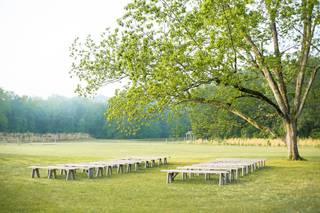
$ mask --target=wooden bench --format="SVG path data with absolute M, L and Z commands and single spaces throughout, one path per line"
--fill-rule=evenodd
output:
M 217 158 L 219 159 L 215 159 L 219 161 L 220 160 L 231 162 L 250 162 L 256 165 L 253 165 L 257 168 L 265 167 L 265 165 L 266 159 L 262 158 L 257 158 L 259 159 L 253 158 Z
M 76 168 L 64 166 L 56 165 L 52 165 L 54 166 L 30 166 L 30 167 L 32 170 L 32 178 L 36 177 L 40 178 L 40 174 L 39 169 L 47 169 L 48 173 L 48 179 L 51 179 L 56 178 L 56 170 L 66 171 L 66 180 L 70 180 L 71 179 L 75 180 L 75 173 Z
M 166 165 L 168 161 L 167 159 L 170 158 L 167 156 L 146 156 L 142 157 L 130 157 L 125 159 L 132 160 L 138 160 L 142 161 L 145 165 L 145 169 L 146 168 L 154 167 L 156 165 L 156 161 L 158 161 L 158 165 L 160 166 L 161 165 Z
M 135 169 L 135 171 L 137 171 L 139 164 L 143 161 L 137 160 L 127 160 L 121 159 L 123 160 L 104 161 L 92 162 L 95 164 L 103 164 L 111 166 L 111 168 L 114 167 L 118 168 L 117 169 L 117 173 L 124 173 L 125 170 L 129 174 L 132 170 L 133 165 Z M 123 168 L 126 166 L 126 169 Z
M 219 162 L 211 162 L 209 163 L 202 163 L 191 165 L 194 166 L 212 167 L 219 168 L 224 168 L 226 169 L 231 168 L 236 170 L 236 174 L 238 177 L 239 170 L 241 170 L 241 176 L 243 176 L 248 173 L 249 167 L 246 163 L 246 165 L 240 164 L 225 163 Z
M 218 174 L 219 176 L 219 185 L 223 185 L 226 184 L 229 178 L 229 171 L 223 170 L 225 171 L 215 170 L 197 170 L 177 169 L 174 169 L 170 170 L 161 170 L 161 172 L 166 172 L 167 174 L 167 183 L 171 183 L 173 182 L 175 177 L 180 173 L 182 174 L 182 180 L 186 179 L 186 174 L 204 174 L 205 176 L 205 180 L 207 180 L 207 175 L 214 174 Z
M 96 177 L 103 176 L 103 171 L 105 167 L 102 165 L 97 165 L 89 163 L 75 163 L 73 164 L 62 164 L 62 166 L 64 166 L 68 168 L 72 168 L 76 169 L 85 170 L 87 173 L 88 178 L 93 178 L 94 174 L 94 170 L 96 170 Z M 63 170 L 60 171 L 63 172 Z
M 237 180 L 239 175 L 238 174 L 239 167 L 222 166 L 212 165 L 193 165 L 191 166 L 177 167 L 177 169 L 195 170 L 219 170 L 217 171 L 225 170 L 229 172 L 230 173 L 229 175 L 230 181 Z
M 204 163 L 207 165 L 214 165 L 227 166 L 231 166 L 242 167 L 242 176 L 244 176 L 244 175 L 249 173 L 250 170 L 250 168 L 252 173 L 254 170 L 253 164 L 248 162 L 237 162 L 221 161 L 214 161 L 212 162 Z

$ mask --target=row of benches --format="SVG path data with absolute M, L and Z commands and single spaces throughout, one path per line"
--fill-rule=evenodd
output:
M 209 179 L 211 174 L 215 174 L 219 175 L 219 185 L 223 185 L 227 183 L 238 179 L 239 175 L 243 176 L 247 174 L 265 166 L 265 159 L 254 159 L 232 158 L 219 158 L 214 161 L 205 163 L 194 164 L 190 166 L 178 167 L 176 169 L 166 170 L 160 170 L 167 173 L 167 183 L 172 183 L 177 175 L 181 173 L 182 180 L 188 179 L 188 173 L 190 178 L 195 174 L 202 174 L 205 176 L 205 180 Z
M 96 172 L 96 177 L 107 175 L 105 176 L 112 175 L 112 169 L 117 167 L 117 173 L 131 172 L 134 168 L 135 172 L 141 164 L 144 164 L 144 168 L 154 167 L 158 161 L 158 165 L 167 164 L 168 156 L 149 156 L 147 157 L 131 157 L 123 159 L 115 160 L 100 161 L 81 163 L 76 163 L 60 164 L 44 166 L 42 165 L 34 165 L 29 167 L 33 170 L 31 175 L 33 179 L 36 177 L 40 178 L 40 169 L 44 169 L 47 170 L 48 178 L 51 179 L 56 178 L 58 169 L 60 170 L 60 174 L 66 176 L 66 180 L 74 180 L 77 169 L 78 170 L 86 171 L 88 178 L 92 178 L 94 176 L 94 172 Z

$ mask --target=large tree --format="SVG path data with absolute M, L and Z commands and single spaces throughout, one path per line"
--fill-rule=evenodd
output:
M 251 103 L 259 112 L 262 106 L 268 106 L 268 112 L 273 112 L 282 120 L 289 158 L 295 160 L 303 159 L 299 156 L 297 140 L 297 124 L 319 67 L 320 32 L 319 28 L 320 18 L 319 0 L 287 0 L 283 1 L 277 0 L 135 0 L 126 7 L 126 14 L 118 21 L 119 27 L 111 31 L 107 30 L 96 43 L 90 36 L 82 43 L 77 37 L 70 50 L 74 61 L 71 75 L 79 77 L 81 83 L 77 89 L 80 94 L 85 95 L 93 93 L 102 86 L 109 83 L 123 80 L 127 85 L 110 101 L 109 118 L 120 118 L 119 122 L 126 120 L 143 121 L 155 111 L 160 111 L 169 106 L 174 106 L 184 103 L 206 104 L 230 112 L 259 129 L 275 137 L 277 136 L 271 128 L 255 119 L 254 112 L 244 113 L 243 106 Z

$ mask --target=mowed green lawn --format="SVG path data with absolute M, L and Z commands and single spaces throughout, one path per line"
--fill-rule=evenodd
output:
M 113 141 L 102 141 L 98 142 L 65 143 L 51 144 L 0 144 L 0 212 L 320 212 L 320 148 L 301 147 L 300 152 L 309 161 L 299 162 L 293 162 L 286 160 L 286 149 L 282 147 L 269 147 L 200 145 L 176 143 Z M 162 154 L 170 155 L 169 165 L 147 169 L 142 168 L 137 172 L 133 172 L 129 174 L 115 174 L 110 177 L 87 179 L 85 174 L 77 173 L 75 181 L 65 181 L 63 177 L 53 180 L 48 180 L 44 170 L 41 170 L 41 179 L 31 179 L 31 171 L 28 166 L 34 164 L 49 164 L 73 162 L 84 162 L 94 160 L 115 159 L 128 156 L 160 155 Z M 177 180 L 171 184 L 166 184 L 166 174 L 159 171 L 163 169 L 212 160 L 219 157 L 260 157 L 267 158 L 267 167 L 249 175 L 241 178 L 238 182 L 219 187 L 217 183 L 218 179 L 213 177 L 211 181 L 204 181 L 203 177 L 197 177 L 183 182 L 178 175 Z

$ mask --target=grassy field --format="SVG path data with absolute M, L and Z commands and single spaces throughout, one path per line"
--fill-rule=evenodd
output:
M 320 212 L 320 149 L 306 146 L 300 148 L 301 154 L 309 161 L 299 162 L 286 161 L 286 149 L 282 147 L 244 146 L 221 146 L 200 144 L 131 142 L 125 141 L 100 141 L 94 142 L 43 144 L 0 144 L 0 212 Z M 31 171 L 27 167 L 33 164 L 47 164 L 85 161 L 118 158 L 133 155 L 153 155 L 166 154 L 170 155 L 169 165 L 145 170 L 141 168 L 138 172 L 91 179 L 87 179 L 84 174 L 77 174 L 77 180 L 66 182 L 62 177 L 54 180 L 48 180 L 43 170 L 40 179 L 31 179 Z M 168 168 L 211 160 L 219 157 L 267 157 L 267 167 L 261 170 L 242 178 L 238 182 L 219 187 L 216 179 L 205 181 L 200 177 L 185 181 L 181 181 L 179 177 L 173 184 L 165 184 L 166 173 L 159 173 L 160 169 Z

